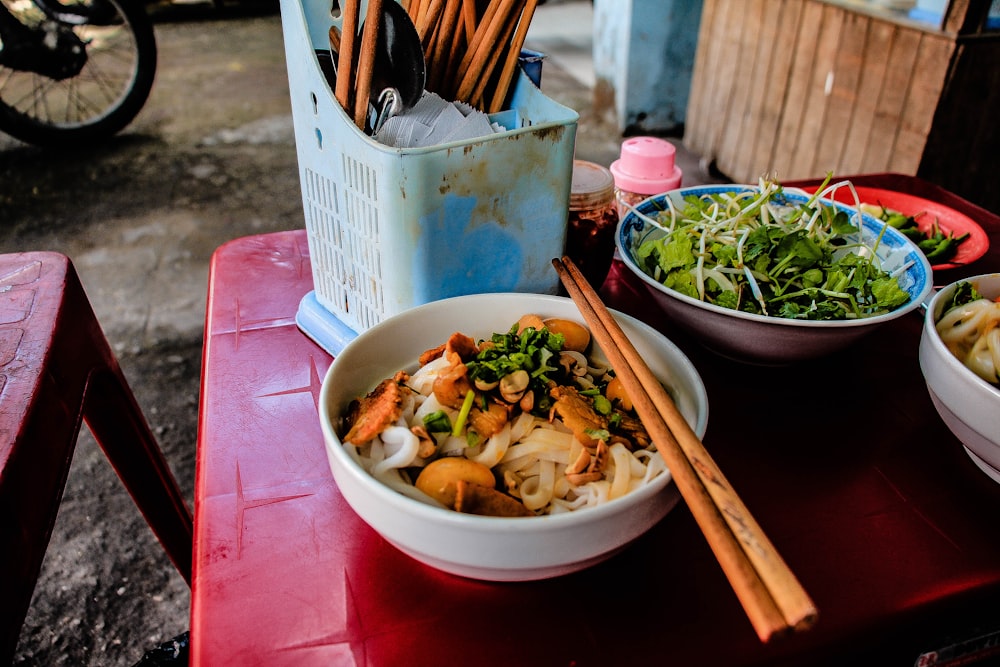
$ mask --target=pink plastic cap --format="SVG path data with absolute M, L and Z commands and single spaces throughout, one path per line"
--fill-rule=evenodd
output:
M 633 137 L 622 142 L 620 158 L 610 165 L 610 170 L 614 176 L 616 187 L 620 190 L 648 195 L 658 194 L 681 187 L 682 171 L 675 163 L 676 150 L 673 144 L 665 140 L 653 137 Z

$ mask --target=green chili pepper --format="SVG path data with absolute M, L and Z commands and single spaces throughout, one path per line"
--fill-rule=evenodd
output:
M 883 217 L 884 222 L 897 229 L 902 229 L 915 225 L 913 218 L 900 213 L 890 212 L 886 211 Z
M 951 234 L 943 237 L 931 251 L 926 253 L 928 261 L 943 261 L 951 258 L 957 251 L 958 245 L 968 237 L 968 232 L 960 237 L 955 237 Z
M 920 241 L 917 244 L 920 249 L 926 254 L 937 251 L 941 244 L 949 239 L 941 239 L 937 237 L 930 237 Z
M 938 260 L 946 258 L 953 249 L 952 247 L 954 244 L 952 238 L 947 237 L 939 241 L 935 241 L 935 245 L 929 248 L 925 248 L 921 247 L 929 261 Z

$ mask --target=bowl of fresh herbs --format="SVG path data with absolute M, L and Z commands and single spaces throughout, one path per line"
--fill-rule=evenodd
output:
M 715 185 L 683 188 L 649 198 L 630 210 L 621 221 L 615 239 L 623 263 L 640 279 L 671 321 L 706 347 L 726 357 L 757 364 L 782 365 L 822 356 L 843 348 L 880 325 L 915 310 L 932 292 L 932 272 L 926 257 L 906 235 L 859 209 L 797 190 L 785 190 L 777 182 L 763 180 L 757 185 Z

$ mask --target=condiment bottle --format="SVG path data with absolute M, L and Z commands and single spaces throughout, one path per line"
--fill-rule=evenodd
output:
M 615 249 L 614 237 L 619 219 L 614 193 L 614 178 L 608 169 L 595 163 L 581 160 L 574 160 L 568 218 L 566 253 L 577 265 L 593 287 L 599 289 L 608 275 Z
M 676 147 L 668 141 L 653 137 L 641 136 L 629 138 L 622 143 L 619 159 L 613 162 L 609 168 L 615 179 L 616 197 L 619 214 L 623 219 L 629 210 L 627 205 L 634 206 L 650 196 L 663 193 L 680 187 L 683 172 L 675 163 Z

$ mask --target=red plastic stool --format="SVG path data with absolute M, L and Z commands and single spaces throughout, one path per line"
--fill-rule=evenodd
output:
M 67 257 L 50 251 L 0 255 L 0 601 L 0 664 L 11 662 L 58 511 L 82 419 L 86 423 L 179 572 L 190 585 L 192 554 L 193 517 L 106 339 L 75 270 Z

